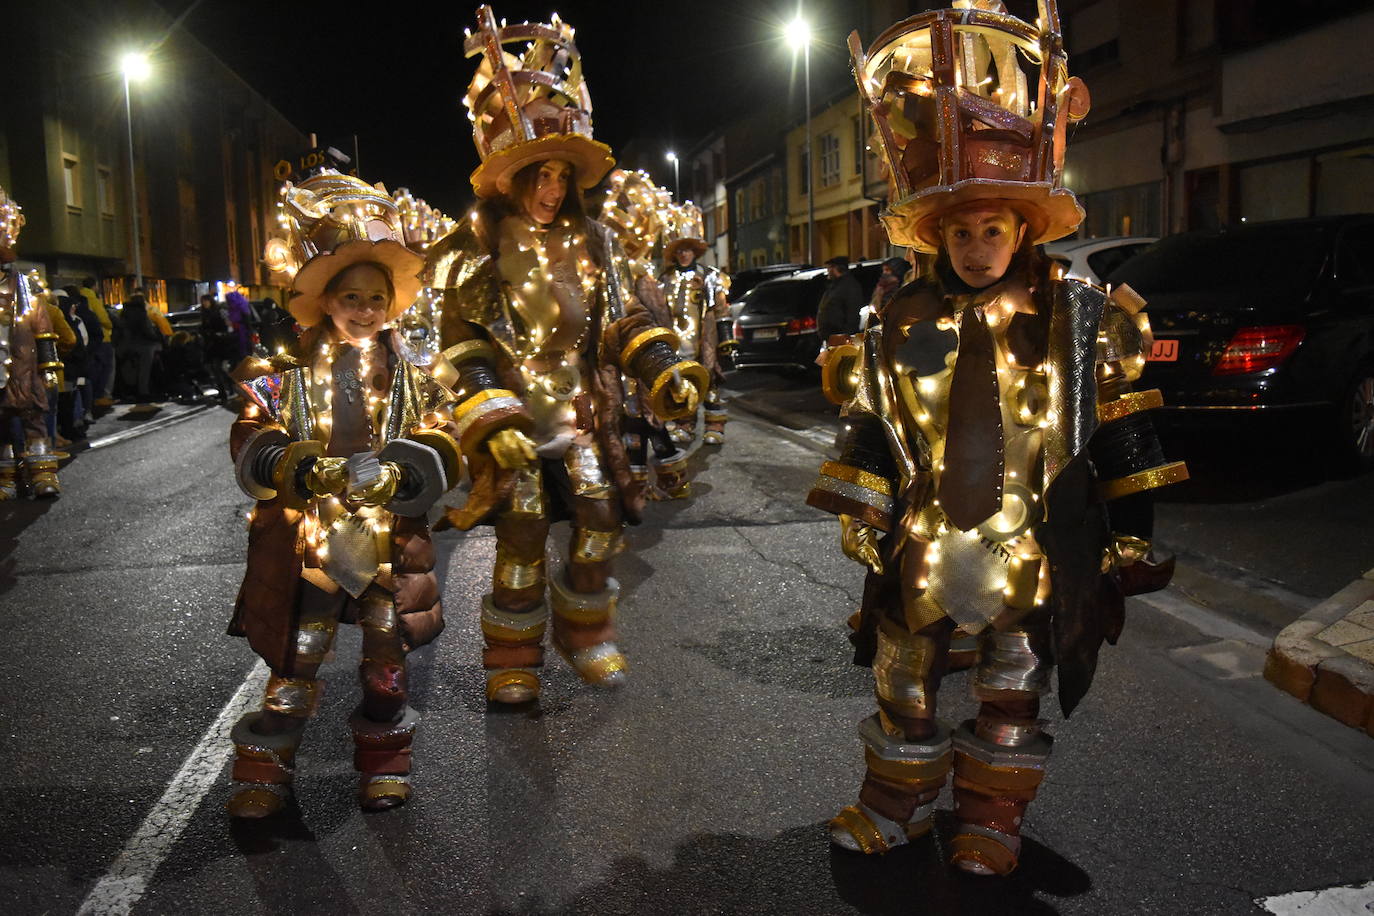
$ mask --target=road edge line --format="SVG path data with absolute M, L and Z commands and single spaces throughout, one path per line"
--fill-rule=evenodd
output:
M 84 899 L 77 912 L 78 916 L 109 916 L 127 914 L 145 893 L 155 872 L 166 858 L 205 796 L 217 779 L 231 750 L 229 732 L 242 715 L 258 705 L 267 680 L 268 670 L 264 662 L 258 661 L 201 737 L 178 771 L 109 868 Z
M 90 451 L 118 444 L 151 432 L 167 428 L 190 419 L 211 409 L 215 405 L 204 404 L 192 408 L 182 413 L 159 419 L 151 420 L 139 426 L 113 433 L 90 442 L 84 451 Z

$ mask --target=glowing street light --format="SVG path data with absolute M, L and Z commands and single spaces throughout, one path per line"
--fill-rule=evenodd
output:
M 132 231 L 131 244 L 133 252 L 135 288 L 143 285 L 139 231 L 139 210 L 137 200 L 130 93 L 130 81 L 138 82 L 146 79 L 151 74 L 151 67 L 146 54 L 141 52 L 127 52 L 121 59 L 121 67 L 126 107 L 126 123 L 128 146 L 129 170 L 129 196 L 132 221 Z
M 673 164 L 674 172 L 674 196 L 679 202 L 681 198 L 679 183 L 679 159 L 676 153 L 670 150 L 666 154 L 666 160 Z
M 812 34 L 809 23 L 799 14 L 783 28 L 783 36 L 794 52 L 800 49 L 804 56 L 805 101 L 806 111 L 806 154 L 805 158 L 807 195 L 808 199 L 807 245 L 805 261 L 810 264 L 814 258 L 814 161 L 812 144 L 811 95 L 809 64 L 809 52 Z

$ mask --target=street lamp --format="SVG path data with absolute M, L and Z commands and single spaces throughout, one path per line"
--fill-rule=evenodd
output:
M 150 65 L 146 54 L 139 52 L 129 52 L 124 55 L 121 61 L 121 67 L 126 108 L 126 123 L 128 146 L 129 170 L 129 195 L 132 223 L 132 233 L 131 244 L 133 252 L 135 287 L 143 286 L 143 281 L 139 232 L 139 209 L 137 200 L 130 92 L 130 82 L 144 80 L 150 74 Z
M 665 158 L 673 164 L 674 172 L 674 196 L 676 200 L 681 201 L 679 181 L 679 159 L 674 151 L 668 151 Z
M 809 68 L 809 52 L 811 37 L 810 24 L 799 14 L 784 27 L 784 38 L 795 52 L 800 48 L 804 55 L 805 102 L 806 110 L 806 183 L 808 202 L 807 245 L 806 262 L 810 263 L 814 257 L 814 168 L 812 142 L 811 101 L 811 90 Z

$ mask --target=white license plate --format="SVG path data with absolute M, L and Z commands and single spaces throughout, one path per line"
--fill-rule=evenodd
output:
M 1155 339 L 1151 350 L 1147 357 L 1147 361 L 1177 361 L 1179 354 L 1179 341 L 1175 339 Z
M 760 328 L 753 331 L 752 340 L 774 340 L 779 338 L 779 328 Z

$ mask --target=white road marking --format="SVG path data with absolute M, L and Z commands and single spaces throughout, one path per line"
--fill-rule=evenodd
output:
M 1256 899 L 1255 903 L 1268 912 L 1282 916 L 1367 916 L 1374 911 L 1374 880 L 1360 885 L 1350 885 L 1328 888 L 1318 891 L 1302 891 Z
M 78 916 L 102 916 L 128 913 L 146 891 L 155 872 L 168 855 L 206 794 L 216 781 L 231 750 L 229 734 L 239 717 L 260 705 L 268 674 L 268 668 L 260 659 L 204 734 L 156 803 L 105 874 L 86 897 L 78 911 Z
M 136 426 L 90 441 L 87 450 L 94 450 L 116 444 L 151 432 L 169 427 L 211 409 L 211 405 L 202 405 L 166 417 L 150 420 Z
M 1219 640 L 1234 640 L 1267 649 L 1272 643 L 1272 638 L 1218 613 L 1181 597 L 1175 588 L 1136 596 L 1137 600 L 1178 619 L 1205 634 Z

